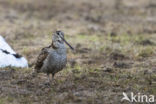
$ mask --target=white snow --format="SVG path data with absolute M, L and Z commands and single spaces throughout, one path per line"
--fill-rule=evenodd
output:
M 5 67 L 9 66 L 18 67 L 25 68 L 23 67 L 28 67 L 28 63 L 26 59 L 24 57 L 18 58 L 14 57 L 13 55 L 7 54 L 3 52 L 0 50 L 0 67 Z M 15 54 L 16 53 L 8 44 L 0 34 L 0 49 L 6 50 L 12 54 Z

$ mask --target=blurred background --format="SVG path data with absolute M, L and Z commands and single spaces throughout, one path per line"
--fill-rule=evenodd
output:
M 40 103 L 42 104 L 49 103 L 59 104 L 57 103 L 86 104 L 103 104 L 122 103 L 120 100 L 122 97 L 122 92 L 131 92 L 149 94 L 156 94 L 155 85 L 156 87 L 156 10 L 156 0 L 76 0 L 4 0 L 0 0 L 0 33 L 13 48 L 16 51 L 26 57 L 29 62 L 29 69 L 11 69 L 9 68 L 1 70 L 9 70 L 5 75 L 2 71 L 0 74 L 1 84 L 0 103 L 13 104 L 11 103 L 20 104 L 34 103 L 36 104 Z M 65 70 L 56 75 L 56 82 L 52 88 L 48 88 L 42 83 L 48 79 L 43 75 L 37 78 L 31 78 L 30 73 L 32 72 L 35 61 L 42 47 L 48 46 L 51 42 L 52 33 L 57 30 L 61 30 L 64 31 L 66 40 L 77 50 L 74 52 L 68 50 L 68 64 Z M 125 104 L 128 102 L 122 102 Z

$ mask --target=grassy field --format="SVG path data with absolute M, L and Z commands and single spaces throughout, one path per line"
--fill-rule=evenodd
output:
M 156 95 L 156 11 L 155 13 L 156 5 L 155 0 L 109 0 L 81 0 L 77 1 L 73 0 L 20 0 L 0 0 L 0 33 L 13 48 L 15 50 L 27 58 L 29 62 L 29 68 L 24 69 L 16 68 L 4 68 L 0 70 L 0 104 L 130 104 L 127 101 L 121 102 L 123 92 L 130 94 L 130 92 L 139 93 L 149 95 Z M 45 83 L 48 79 L 45 74 L 39 74 L 36 78 L 32 74 L 36 59 L 42 47 L 48 46 L 51 42 L 52 33 L 57 30 L 61 30 L 64 31 L 66 40 L 75 48 L 75 51 L 71 51 L 68 47 L 68 63 L 66 68 L 55 76 L 55 81 L 49 88 Z

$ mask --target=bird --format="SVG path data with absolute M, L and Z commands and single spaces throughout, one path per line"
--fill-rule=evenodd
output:
M 27 62 L 26 58 L 19 54 L 14 51 L 11 47 L 0 34 L 0 68 L 11 67 L 17 67 L 22 69 L 23 68 L 28 68 L 28 60 Z
M 57 31 L 53 33 L 52 38 L 52 42 L 49 46 L 42 48 L 40 53 L 38 57 L 37 56 L 37 60 L 35 66 L 35 72 L 38 73 L 46 73 L 48 76 L 49 82 L 53 80 L 56 73 L 62 70 L 63 70 L 63 67 L 64 69 L 67 63 L 67 49 L 65 45 L 66 44 L 71 48 L 69 49 L 74 50 L 74 48 L 66 41 L 64 37 L 64 33 L 61 31 Z M 50 76 L 50 75 L 52 75 L 51 79 Z

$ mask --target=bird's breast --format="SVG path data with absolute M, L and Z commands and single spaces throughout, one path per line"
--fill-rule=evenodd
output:
M 67 62 L 67 58 L 66 53 L 58 54 L 60 53 L 54 52 L 53 53 L 49 55 L 49 57 L 48 61 L 51 68 L 60 69 L 62 69 L 64 66 L 65 68 L 65 66 Z

